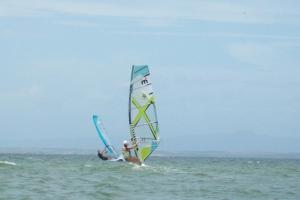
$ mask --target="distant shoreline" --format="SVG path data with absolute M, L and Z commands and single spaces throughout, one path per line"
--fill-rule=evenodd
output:
M 264 158 L 277 159 L 275 158 L 282 159 L 300 159 L 300 152 L 257 152 L 253 151 L 245 152 L 240 152 L 218 151 L 184 151 L 180 152 L 170 151 L 161 151 L 157 150 L 159 151 L 153 153 L 153 157 L 204 157 L 227 158 Z M 33 154 L 40 155 L 38 154 L 57 155 L 96 155 L 96 149 L 81 149 L 47 148 L 0 148 L 0 154 Z

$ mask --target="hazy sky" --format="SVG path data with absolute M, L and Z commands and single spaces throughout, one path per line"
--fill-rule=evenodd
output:
M 101 117 L 112 140 L 118 148 L 121 144 L 122 140 L 129 137 L 128 128 L 128 95 L 131 65 L 136 64 L 149 64 L 156 97 L 162 142 L 159 150 L 249 151 L 300 152 L 300 1 L 255 0 L 251 1 L 216 1 L 184 0 L 145 1 L 121 0 L 114 1 L 84 0 L 0 0 L 0 147 L 4 147 L 99 148 L 99 140 L 92 123 L 92 115 L 97 114 Z

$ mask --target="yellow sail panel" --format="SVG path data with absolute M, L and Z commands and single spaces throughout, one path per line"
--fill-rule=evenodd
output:
M 143 161 L 152 153 L 150 144 L 149 146 L 145 146 L 141 148 L 140 153 L 140 159 Z

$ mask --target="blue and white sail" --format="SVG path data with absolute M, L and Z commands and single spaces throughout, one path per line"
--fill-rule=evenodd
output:
M 101 120 L 100 119 L 97 115 L 93 115 L 93 120 L 95 127 L 100 139 L 105 147 L 106 150 L 108 155 L 114 158 L 118 158 L 119 156 L 119 155 L 114 148 L 111 143 L 108 136 L 107 137 L 106 131 Z

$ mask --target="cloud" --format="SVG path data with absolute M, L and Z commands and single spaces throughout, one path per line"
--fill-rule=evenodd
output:
M 255 42 L 237 43 L 230 44 L 227 49 L 228 53 L 231 57 L 244 63 L 265 68 L 263 69 L 268 69 L 280 67 L 280 68 L 285 67 L 292 67 L 300 62 L 298 58 L 294 57 L 293 55 L 298 52 L 299 54 L 299 42 L 295 42 L 293 43 L 289 41 L 285 42 L 279 42 L 269 42 L 259 43 Z
M 58 21 L 55 21 L 54 24 L 57 24 L 67 26 L 83 28 L 95 28 L 99 27 L 99 24 L 94 22 L 85 21 L 81 20 L 62 20 Z
M 45 15 L 49 16 L 56 14 L 83 16 L 98 16 L 132 18 L 144 22 L 153 26 L 155 24 L 159 26 L 166 24 L 177 22 L 181 20 L 196 20 L 222 22 L 248 23 L 265 24 L 281 23 L 288 24 L 299 24 L 299 3 L 285 3 L 283 6 L 281 2 L 267 1 L 263 2 L 257 1 L 239 3 L 232 1 L 221 2 L 219 1 L 201 1 L 191 0 L 182 2 L 180 1 L 172 1 L 168 0 L 164 1 L 139 2 L 125 1 L 86 1 L 48 0 L 40 1 L 30 0 L 26 1 L 20 0 L 5 0 L 0 2 L 0 16 L 38 16 Z
M 236 43 L 234 44 L 229 45 L 228 50 L 229 55 L 238 60 L 243 62 L 258 65 L 263 65 L 262 61 L 264 61 L 269 60 L 275 50 L 272 47 L 265 45 L 254 43 Z
M 39 85 L 31 85 L 31 86 L 14 89 L 5 91 L 5 90 L 0 91 L 0 96 L 3 101 L 3 99 L 14 100 L 18 100 L 22 99 L 35 98 L 42 94 L 42 87 Z
M 21 112 L 27 109 L 27 111 L 36 107 L 41 100 L 44 96 L 44 92 L 42 86 L 33 84 L 32 85 L 8 90 L 4 90 L 4 89 L 0 90 L 0 108 L 3 112 L 2 111 L 0 118 L 1 116 L 10 115 L 16 112 Z

